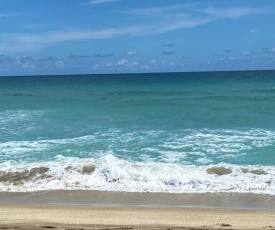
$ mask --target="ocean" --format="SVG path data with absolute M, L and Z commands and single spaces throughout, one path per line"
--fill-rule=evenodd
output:
M 156 73 L 151 74 L 85 75 L 0 77 L 0 191 L 22 192 L 52 190 L 89 190 L 164 193 L 215 193 L 220 192 L 237 193 L 275 194 L 275 71 L 245 71 L 241 72 Z

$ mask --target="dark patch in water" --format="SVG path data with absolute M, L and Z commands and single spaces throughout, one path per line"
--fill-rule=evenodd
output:
M 70 165 L 66 167 L 65 166 L 65 171 L 67 172 L 76 171 L 82 174 L 83 175 L 88 175 L 92 173 L 93 173 L 96 168 L 96 166 L 91 164 L 92 165 L 83 165 L 82 168 L 78 169 L 80 168 L 76 168 Z
M 94 173 L 94 171 L 96 167 L 95 165 L 84 165 L 82 168 L 82 169 L 81 173 L 84 174 L 91 174 L 93 171 Z
M 65 102 L 77 101 L 76 100 L 75 98 L 70 99 L 68 97 L 67 99 L 65 98 L 64 99 L 60 99 L 60 101 Z
M 214 174 L 222 176 L 220 175 L 226 175 L 232 173 L 232 170 L 228 168 L 222 167 L 210 167 L 212 168 L 208 168 L 207 171 L 208 174 Z
M 65 169 L 65 171 L 68 171 L 66 172 L 71 171 L 75 169 L 71 166 L 67 166 Z
M 20 97 L 18 96 L 31 97 L 35 95 L 30 94 L 20 94 L 14 93 L 16 94 L 2 94 L 2 95 L 7 96 L 11 96 Z
M 266 175 L 267 174 L 264 170 L 260 169 L 251 170 L 244 168 L 243 168 L 240 170 L 244 173 L 251 173 L 257 175 Z
M 45 173 L 48 172 L 49 168 L 45 167 L 36 167 L 38 168 L 33 168 L 29 170 L 20 171 L 14 172 L 10 172 L 0 171 L 0 182 L 7 182 L 12 183 L 15 185 L 19 185 L 23 183 L 24 181 L 28 181 L 34 179 L 43 179 L 48 178 L 51 176 Z
M 258 170 L 251 170 L 251 173 L 257 175 L 262 175 L 267 173 L 263 170 L 261 169 L 260 169 Z

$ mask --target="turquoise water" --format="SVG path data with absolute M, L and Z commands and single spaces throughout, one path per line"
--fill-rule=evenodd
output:
M 224 191 L 266 193 L 275 195 L 275 71 L 253 71 L 247 72 L 178 73 L 66 76 L 0 77 L 0 191 L 29 191 L 51 189 L 90 189 L 124 191 L 177 192 L 215 192 Z M 85 173 L 82 168 L 95 167 L 93 172 Z

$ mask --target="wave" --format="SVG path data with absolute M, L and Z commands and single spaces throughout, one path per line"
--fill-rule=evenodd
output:
M 275 194 L 275 167 L 269 166 L 252 166 L 248 165 L 244 166 L 223 163 L 215 165 L 201 166 L 179 164 L 159 163 L 132 163 L 118 158 L 110 154 L 97 158 L 89 158 L 83 159 L 58 156 L 55 161 L 39 163 L 16 163 L 11 161 L 0 164 L 0 191 L 19 191 L 23 192 L 30 191 L 53 190 L 61 189 L 66 190 L 88 190 L 140 192 L 191 193 L 224 192 L 228 192 L 268 194 Z
M 61 154 L 68 157 L 95 158 L 103 157 L 106 153 L 111 152 L 116 156 L 130 162 L 152 162 L 193 164 L 199 165 L 214 164 L 221 162 L 226 162 L 236 164 L 252 164 L 271 165 L 275 163 L 273 158 L 270 159 L 275 141 L 275 131 L 259 129 L 238 130 L 220 129 L 187 129 L 168 132 L 157 130 L 141 131 L 118 129 L 110 129 L 96 132 L 90 135 L 72 137 L 57 139 L 50 139 L 6 141 L 0 142 L 0 162 L 16 159 L 18 161 L 26 159 L 32 159 L 32 161 L 50 161 L 57 155 Z

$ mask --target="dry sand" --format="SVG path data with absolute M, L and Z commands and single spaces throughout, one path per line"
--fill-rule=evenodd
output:
M 67 229 L 92 229 L 113 230 L 157 229 L 174 230 L 179 229 L 183 230 L 226 229 L 251 229 L 255 230 L 266 229 L 275 229 L 275 211 L 223 209 L 211 208 L 190 208 L 168 207 L 123 206 L 73 206 L 51 205 L 0 205 L 0 229 Z

